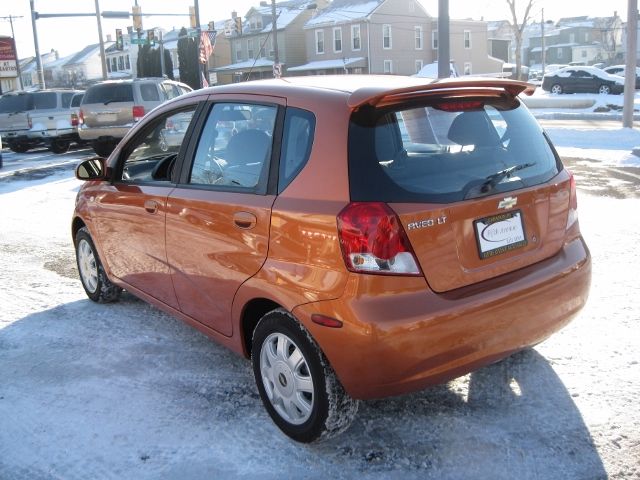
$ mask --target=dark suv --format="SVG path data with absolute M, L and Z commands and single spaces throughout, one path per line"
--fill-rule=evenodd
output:
M 80 109 L 80 124 L 79 135 L 82 140 L 91 142 L 94 150 L 100 156 L 107 157 L 132 126 L 152 109 L 170 99 L 191 91 L 190 86 L 175 81 L 159 78 L 142 78 L 144 79 L 123 80 L 102 82 L 88 88 L 82 101 Z

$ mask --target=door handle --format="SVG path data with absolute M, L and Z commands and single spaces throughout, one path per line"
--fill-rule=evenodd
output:
M 146 200 L 144 203 L 144 207 L 147 212 L 153 214 L 157 213 L 159 205 L 156 201 L 152 200 Z
M 237 227 L 243 229 L 251 229 L 255 227 L 257 223 L 257 217 L 251 213 L 247 212 L 236 212 L 233 217 L 234 222 Z

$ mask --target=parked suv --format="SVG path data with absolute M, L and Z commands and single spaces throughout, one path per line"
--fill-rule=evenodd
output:
M 145 78 L 141 79 L 108 81 L 88 87 L 80 107 L 80 124 L 79 135 L 82 140 L 91 142 L 94 150 L 100 156 L 107 157 L 132 126 L 151 110 L 166 101 L 192 90 L 188 85 L 170 80 L 159 78 Z
M 78 165 L 76 176 L 87 181 L 79 190 L 71 227 L 81 281 L 89 298 L 100 303 L 117 300 L 122 288 L 187 322 L 239 354 L 250 357 L 259 393 L 269 414 L 282 431 L 298 441 L 309 442 L 344 431 L 356 414 L 358 401 L 412 392 L 456 377 L 539 343 L 569 322 L 586 303 L 591 277 L 590 255 L 579 229 L 575 180 L 517 95 L 533 93 L 534 86 L 512 80 L 468 78 L 438 80 L 388 76 L 301 77 L 244 83 L 199 90 L 162 105 L 134 126 L 108 159 L 93 158 Z M 167 141 L 166 130 L 187 121 Z

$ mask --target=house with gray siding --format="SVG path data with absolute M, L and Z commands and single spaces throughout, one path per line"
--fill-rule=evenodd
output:
M 272 34 L 273 26 L 271 5 L 251 8 L 244 17 L 242 22 L 237 21 L 237 15 L 232 15 L 232 21 L 225 32 L 229 40 L 231 53 L 231 64 L 218 67 L 213 70 L 219 74 L 232 74 L 234 82 L 263 78 L 272 78 L 275 58 L 275 44 Z M 276 25 L 279 63 L 283 65 L 283 71 L 288 67 L 303 64 L 306 60 L 307 54 L 303 27 L 317 9 L 327 5 L 327 0 L 290 0 L 276 3 Z

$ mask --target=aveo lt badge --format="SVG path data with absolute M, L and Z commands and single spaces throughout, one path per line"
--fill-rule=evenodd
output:
M 500 209 L 509 209 L 513 207 L 517 204 L 517 197 L 507 197 L 505 198 L 499 202 L 498 207 Z

